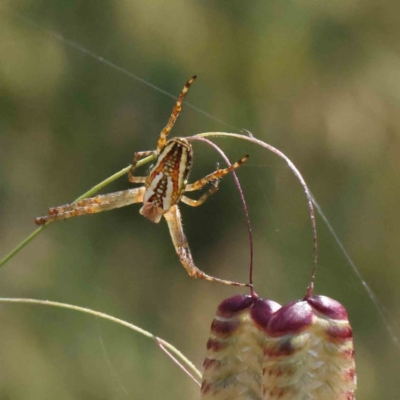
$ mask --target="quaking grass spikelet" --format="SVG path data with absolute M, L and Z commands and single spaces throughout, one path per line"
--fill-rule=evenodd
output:
M 356 379 L 352 331 L 345 308 L 337 301 L 324 296 L 313 296 L 300 301 L 291 302 L 281 308 L 271 317 L 267 329 L 267 338 L 264 349 L 264 376 L 263 385 L 264 395 L 263 400 L 350 400 L 355 399 Z
M 223 301 L 218 307 L 216 315 L 212 323 L 210 337 L 207 344 L 207 355 L 203 365 L 204 369 L 201 396 L 201 400 L 262 400 L 262 377 L 263 347 L 265 340 L 265 330 L 272 313 L 281 306 L 273 301 L 257 299 L 247 295 L 237 295 Z

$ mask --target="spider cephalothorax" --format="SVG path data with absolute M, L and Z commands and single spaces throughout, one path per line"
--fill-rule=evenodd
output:
M 187 181 L 192 166 L 193 152 L 191 145 L 186 138 L 174 138 L 167 141 L 166 137 L 172 129 L 181 110 L 182 102 L 189 87 L 196 77 L 194 76 L 185 85 L 177 101 L 166 127 L 161 131 L 156 150 L 136 152 L 129 173 L 129 180 L 133 183 L 145 183 L 141 187 L 103 195 L 85 199 L 58 207 L 50 208 L 47 216 L 36 218 L 35 222 L 39 225 L 76 216 L 100 212 L 137 203 L 143 203 L 140 213 L 148 219 L 156 223 L 160 222 L 162 215 L 166 219 L 174 246 L 182 264 L 191 277 L 199 278 L 236 286 L 250 286 L 247 284 L 242 284 L 220 279 L 207 275 L 195 266 L 188 243 L 183 231 L 181 217 L 178 203 L 181 201 L 193 207 L 201 205 L 212 194 L 218 190 L 219 179 L 238 167 L 247 160 L 248 154 L 226 169 L 220 169 L 189 185 Z M 146 177 L 133 175 L 136 165 L 140 158 L 152 155 L 158 156 Z M 211 181 L 214 185 L 197 200 L 186 197 L 184 193 L 201 189 Z

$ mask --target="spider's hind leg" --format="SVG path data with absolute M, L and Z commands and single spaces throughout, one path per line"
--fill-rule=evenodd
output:
M 145 189 L 143 186 L 139 188 L 131 189 L 98 196 L 91 198 L 83 199 L 77 202 L 57 207 L 50 208 L 48 215 L 36 218 L 35 223 L 38 225 L 43 225 L 48 223 L 71 218 L 82 215 L 91 214 L 111 210 L 111 209 L 123 207 L 132 204 L 142 202 Z
M 177 205 L 174 205 L 169 211 L 164 214 L 164 216 L 167 222 L 174 246 L 182 264 L 188 273 L 190 277 L 203 279 L 208 281 L 220 283 L 233 286 L 250 287 L 251 285 L 221 279 L 210 276 L 206 274 L 195 266 L 188 243 L 183 230 L 180 211 Z

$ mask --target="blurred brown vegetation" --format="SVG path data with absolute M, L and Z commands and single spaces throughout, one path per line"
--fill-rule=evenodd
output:
M 0 5 L 0 256 L 4 255 L 34 229 L 34 217 L 44 214 L 48 207 L 66 203 L 131 162 L 134 151 L 152 149 L 174 103 L 171 98 L 72 47 L 45 31 L 55 32 L 176 96 L 192 73 L 200 76 L 188 94 L 187 101 L 224 122 L 218 122 L 186 106 L 172 134 L 178 137 L 208 131 L 238 131 L 242 127 L 285 152 L 299 168 L 355 263 L 387 310 L 389 321 L 400 336 L 400 245 L 400 144 L 400 42 L 399 3 L 393 0 L 259 1 L 80 1 L 19 0 Z M 90 307 L 136 323 L 171 342 L 201 367 L 210 325 L 217 303 L 239 290 L 189 279 L 177 259 L 165 223 L 154 225 L 138 214 L 138 205 L 53 225 L 0 270 L 0 296 L 48 299 Z M 198 399 L 198 388 L 152 343 L 118 326 L 83 315 L 50 308 L 0 304 L 0 399 Z M 255 238 L 255 280 L 258 293 L 282 303 L 302 297 L 308 282 L 312 257 L 312 239 L 304 192 L 285 164 L 275 156 L 251 144 L 224 139 L 217 140 L 233 161 L 249 151 L 252 159 L 238 171 L 247 197 Z M 357 399 L 369 400 L 398 398 L 399 350 L 391 340 L 375 307 L 319 217 L 320 257 L 315 292 L 335 298 L 347 307 L 354 330 L 359 386 Z M 186 232 L 199 268 L 224 279 L 247 280 L 248 244 L 241 205 L 231 176 L 222 181 L 219 193 L 198 210 L 182 206 Z M 194 179 L 212 171 L 220 157 L 202 143 L 195 143 Z M 112 191 L 129 187 L 124 177 L 106 189 Z

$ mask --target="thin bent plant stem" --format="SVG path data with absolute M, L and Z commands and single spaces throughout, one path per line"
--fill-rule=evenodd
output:
M 109 184 L 119 178 L 128 173 L 131 166 L 129 166 L 114 174 L 98 184 L 93 187 L 88 191 L 77 198 L 75 202 L 94 195 L 95 194 Z M 41 232 L 48 226 L 51 222 L 38 228 L 33 232 L 25 239 L 21 242 L 10 252 L 0 261 L 0 267 L 4 265 L 20 251 L 28 244 Z M 155 155 L 151 155 L 137 162 L 137 168 L 151 161 L 155 158 Z
M 234 169 L 232 172 L 242 203 L 248 232 L 250 252 L 249 275 L 249 282 L 252 286 L 250 288 L 251 294 L 253 298 L 258 298 L 258 296 L 254 290 L 253 283 L 253 265 L 254 253 L 253 238 L 251 226 L 247 204 L 245 200 L 244 194 L 238 177 Z M 221 148 L 211 141 L 202 137 L 194 136 L 189 139 L 192 140 L 197 140 L 205 142 L 219 152 L 221 156 L 229 167 L 231 165 L 230 161 Z
M 49 306 L 66 309 L 88 314 L 96 317 L 105 319 L 124 326 L 146 337 L 155 341 L 158 346 L 162 345 L 163 348 L 168 350 L 165 354 L 171 353 L 185 365 L 201 380 L 202 376 L 200 372 L 188 358 L 172 345 L 164 340 L 137 326 L 125 321 L 107 314 L 82 307 L 63 303 L 46 300 L 42 300 L 22 298 L 0 298 L 0 302 L 5 303 L 11 303 L 28 304 Z M 196 383 L 199 384 L 197 380 L 193 378 Z M 185 368 L 182 369 L 186 372 Z M 188 374 L 191 378 L 191 374 Z
M 313 240 L 314 244 L 313 249 L 313 263 L 310 283 L 307 289 L 305 299 L 311 296 L 313 292 L 317 262 L 318 254 L 318 245 L 316 223 L 312 196 L 304 179 L 292 161 L 282 152 L 271 145 L 255 138 L 250 133 L 250 136 L 246 136 L 242 134 L 229 133 L 223 132 L 208 132 L 194 135 L 198 137 L 228 137 L 237 138 L 251 142 L 266 148 L 280 157 L 285 160 L 288 165 L 300 182 L 306 195 L 309 209 L 313 233 Z
M 159 347 L 163 352 L 167 354 L 167 356 L 185 372 L 198 386 L 201 386 L 201 384 L 187 368 L 170 352 L 160 340 L 157 340 Z

